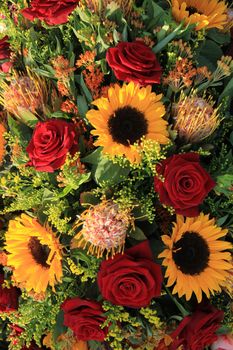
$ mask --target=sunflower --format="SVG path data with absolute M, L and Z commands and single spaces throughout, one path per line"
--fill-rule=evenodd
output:
M 54 289 L 55 283 L 60 281 L 62 276 L 61 253 L 61 248 L 59 242 L 52 232 L 49 231 L 39 224 L 36 220 L 25 214 L 22 215 L 9 222 L 9 227 L 6 233 L 6 249 L 9 253 L 8 258 L 8 265 L 13 267 L 13 275 L 16 282 L 22 285 L 28 291 L 34 290 L 37 293 L 44 292 L 49 284 Z
M 185 219 L 182 215 L 177 215 L 177 221 L 174 225 L 171 237 L 166 235 L 161 237 L 167 247 L 159 256 L 159 258 L 164 258 L 163 265 L 167 267 L 165 277 L 168 277 L 168 288 L 174 284 L 173 294 L 178 293 L 179 297 L 185 296 L 188 301 L 191 297 L 193 292 L 196 296 L 199 303 L 202 299 L 202 292 L 204 292 L 209 299 L 210 292 L 221 291 L 221 287 L 228 276 L 228 271 L 233 266 L 230 264 L 231 258 L 231 254 L 223 251 L 227 249 L 231 249 L 231 244 L 219 239 L 226 235 L 227 230 L 216 226 L 214 219 L 209 219 L 209 215 L 205 215 L 202 213 L 197 217 Z
M 161 101 L 162 95 L 157 95 L 151 91 L 151 86 L 141 87 L 133 82 L 125 84 L 121 87 L 117 84 L 109 88 L 107 98 L 102 97 L 92 102 L 99 110 L 91 110 L 87 112 L 87 117 L 95 129 L 91 133 L 99 137 L 94 145 L 103 147 L 103 153 L 107 153 L 111 156 L 120 155 L 125 155 L 131 163 L 140 162 L 140 152 L 137 146 L 142 138 L 154 140 L 160 144 L 164 144 L 168 143 L 167 122 L 161 118 L 165 115 L 165 108 Z
M 225 1 L 211 0 L 171 0 L 172 12 L 173 16 L 177 22 L 185 21 L 185 24 L 196 24 L 196 31 L 204 28 L 214 28 L 223 29 L 225 24 L 227 23 L 227 6 Z

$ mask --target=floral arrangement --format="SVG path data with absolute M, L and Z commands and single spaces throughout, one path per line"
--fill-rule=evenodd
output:
M 233 349 L 232 318 L 233 267 L 232 262 L 233 212 L 233 50 L 231 44 L 231 29 L 233 25 L 233 11 L 231 1 L 213 0 L 11 0 L 2 2 L 0 13 L 0 226 L 0 348 L 14 350 L 92 350 L 111 349 L 180 350 Z

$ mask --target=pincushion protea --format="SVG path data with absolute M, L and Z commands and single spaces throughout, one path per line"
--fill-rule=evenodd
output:
M 108 258 L 109 253 L 113 254 L 123 252 L 127 230 L 130 224 L 131 220 L 129 213 L 123 210 L 120 210 L 117 204 L 110 200 L 106 200 L 95 206 L 91 206 L 90 208 L 83 212 L 74 227 L 75 230 L 82 225 L 82 229 L 77 233 L 72 242 L 72 248 L 88 248 L 88 253 L 101 257 L 106 250 Z

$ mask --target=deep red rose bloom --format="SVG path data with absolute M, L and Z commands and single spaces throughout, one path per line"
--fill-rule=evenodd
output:
M 68 152 L 73 155 L 77 151 L 78 147 L 78 136 L 74 124 L 58 119 L 53 119 L 43 122 L 38 122 L 36 126 L 31 140 L 26 150 L 30 159 L 28 163 L 29 166 L 34 166 L 38 171 L 53 172 L 61 167 L 64 163 Z
M 1 272 L 0 277 L 0 310 L 1 312 L 5 312 L 14 311 L 18 309 L 18 304 L 19 290 L 15 287 L 6 288 L 2 288 L 2 285 L 4 281 L 4 276 Z
M 164 183 L 157 177 L 154 179 L 155 191 L 158 192 L 161 203 L 173 207 L 178 215 L 179 214 L 190 217 L 198 216 L 199 212 L 198 206 L 202 203 L 207 194 L 212 190 L 215 185 L 215 183 L 208 173 L 200 164 L 199 155 L 191 152 L 189 153 L 174 155 L 161 162 L 156 168 L 159 175 L 163 175 Z
M 122 80 L 127 82 L 132 81 L 144 85 L 156 83 L 160 83 L 160 80 L 162 72 L 160 65 L 157 60 L 156 56 L 150 48 L 140 41 L 136 41 L 132 42 L 120 42 L 116 47 L 108 49 L 106 56 L 107 61 L 109 65 L 112 69 L 117 79 Z
M 145 241 L 127 250 L 124 255 L 120 254 L 115 255 L 113 259 L 106 260 L 102 262 L 99 270 L 97 279 L 99 288 L 104 299 L 108 300 L 114 304 L 124 306 L 135 308 L 145 307 L 148 306 L 152 298 L 160 296 L 161 291 L 162 279 L 161 267 L 153 261 L 152 253 L 148 241 Z
M 8 36 L 6 36 L 0 40 L 0 61 L 2 61 L 0 64 L 0 71 L 6 72 L 5 73 L 9 71 L 9 70 L 12 65 L 13 64 L 9 61 L 11 52 L 10 48 L 10 44 L 8 42 Z
M 108 328 L 101 329 L 101 326 L 105 319 L 102 315 L 103 311 L 101 304 L 97 302 L 85 300 L 75 297 L 65 301 L 61 307 L 64 312 L 64 325 L 70 328 L 78 339 L 84 341 L 94 340 L 99 341 L 103 341 L 107 334 Z
M 37 18 L 44 21 L 49 25 L 57 25 L 66 23 L 68 21 L 68 17 L 77 6 L 79 2 L 76 0 L 32 0 L 29 7 L 22 10 L 23 16 L 31 21 Z
M 175 331 L 171 335 L 173 342 L 167 347 L 162 348 L 163 342 L 162 340 L 159 345 L 156 349 L 159 350 L 167 349 L 170 350 L 177 350 L 179 346 L 183 345 L 183 350 L 204 350 L 206 346 L 210 345 L 217 340 L 216 332 L 219 328 L 220 324 L 224 317 L 224 312 L 215 308 L 210 305 L 204 309 L 197 310 L 190 316 L 186 316 L 181 322 Z

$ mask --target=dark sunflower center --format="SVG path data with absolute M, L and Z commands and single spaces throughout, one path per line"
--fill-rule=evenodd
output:
M 127 146 L 134 144 L 137 141 L 143 136 L 147 134 L 148 126 L 147 120 L 145 118 L 144 114 L 135 108 L 129 106 L 125 106 L 116 110 L 114 114 L 109 118 L 108 122 L 108 126 L 109 132 L 115 142 Z
M 39 238 L 33 237 L 31 237 L 29 243 L 28 242 L 28 247 L 30 250 L 34 260 L 39 264 L 44 267 L 49 268 L 49 266 L 46 262 L 48 258 L 50 251 L 49 247 L 46 245 L 42 245 L 38 239 Z
M 208 265 L 209 257 L 210 254 L 207 242 L 196 232 L 190 232 L 188 231 L 183 234 L 183 237 L 174 244 L 172 253 L 174 262 L 177 266 L 184 274 L 193 275 L 199 274 L 205 270 Z
M 202 13 L 195 8 L 195 7 L 190 6 L 185 9 L 189 12 L 189 16 L 190 15 L 197 13 L 201 14 Z

